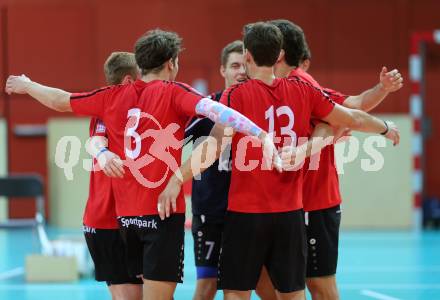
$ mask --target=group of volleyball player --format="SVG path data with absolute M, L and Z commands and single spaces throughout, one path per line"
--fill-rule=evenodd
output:
M 135 42 L 134 53 L 113 52 L 103 66 L 108 86 L 86 93 L 71 93 L 39 84 L 22 75 L 8 77 L 5 89 L 7 93 L 27 94 L 51 109 L 90 117 L 90 152 L 96 160 L 91 174 L 89 196 L 83 219 L 85 238 L 95 265 L 96 280 L 106 282 L 114 299 L 173 299 L 176 284 L 183 282 L 185 204 L 182 185 L 192 179 L 192 230 L 197 277 L 193 300 L 214 299 L 217 290 L 223 290 L 224 299 L 250 299 L 253 289 L 261 299 L 305 299 L 306 285 L 314 300 L 339 299 L 335 276 L 337 268 L 341 201 L 334 155 L 334 144 L 338 138 L 353 130 L 382 135 L 397 145 L 400 137 L 396 124 L 372 116 L 366 112 L 377 106 L 388 94 L 402 88 L 403 80 L 399 71 L 382 68 L 377 85 L 357 95 L 351 96 L 321 86 L 307 71 L 311 61 L 311 53 L 302 28 L 287 20 L 275 20 L 244 25 L 242 41 L 234 41 L 224 47 L 221 53 L 220 73 L 225 79 L 224 90 L 205 96 L 186 84 L 175 81 L 182 40 L 176 33 L 157 29 L 148 31 Z M 183 143 L 193 141 L 193 152 L 186 162 L 181 161 Z

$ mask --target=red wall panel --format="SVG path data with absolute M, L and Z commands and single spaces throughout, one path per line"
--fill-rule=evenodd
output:
M 395 22 L 396 18 L 396 1 L 357 1 L 339 0 L 333 2 L 328 14 L 332 16 L 330 24 L 330 31 L 328 36 L 330 57 L 330 83 L 346 94 L 357 94 L 378 83 L 380 70 L 383 65 L 392 68 L 396 67 L 405 72 L 407 57 L 403 63 L 399 61 L 395 54 L 399 47 L 399 37 L 395 35 L 399 28 L 399 24 Z M 390 95 L 377 111 L 386 112 L 400 112 L 405 111 L 396 99 L 403 96 L 400 90 L 396 95 Z M 404 104 L 408 102 L 407 97 L 402 98 Z
M 96 86 L 98 70 L 95 55 L 95 35 L 93 19 L 93 11 L 89 6 L 79 5 L 50 5 L 46 4 L 16 5 L 11 4 L 8 8 L 8 40 L 9 72 L 13 74 L 20 74 L 25 73 L 31 77 L 43 82 L 69 90 L 76 90 L 89 89 Z
M 0 117 L 4 117 L 5 107 L 5 98 L 6 96 L 3 88 L 5 84 L 5 80 L 7 75 L 7 70 L 5 64 L 7 59 L 5 51 L 6 49 L 6 29 L 5 25 L 6 20 L 5 15 L 6 17 L 6 7 L 0 3 Z
M 94 27 L 92 20 L 92 9 L 86 6 L 49 4 L 30 5 L 18 4 L 8 6 L 8 65 L 10 74 L 20 74 L 24 73 L 38 81 L 51 85 L 74 91 L 94 88 L 98 83 L 95 53 Z M 10 172 L 36 172 L 42 174 L 47 184 L 47 162 L 46 139 L 42 137 L 27 138 L 14 136 L 13 131 L 15 126 L 22 124 L 45 124 L 48 118 L 57 114 L 45 108 L 27 96 L 14 96 L 10 98 L 9 109 L 9 168 Z M 28 217 L 33 215 L 34 207 L 32 202 L 10 201 L 9 211 L 11 217 Z

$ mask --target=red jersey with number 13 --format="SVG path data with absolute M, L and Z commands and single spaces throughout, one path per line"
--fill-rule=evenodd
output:
M 275 79 L 271 85 L 255 79 L 233 86 L 224 92 L 220 101 L 246 116 L 267 132 L 271 132 L 282 139 L 278 146 L 282 146 L 287 139 L 296 143 L 297 138 L 307 136 L 311 117 L 324 118 L 332 111 L 334 104 L 319 91 L 303 81 L 287 79 Z M 250 138 L 238 133 L 233 137 L 232 146 L 232 154 L 233 162 L 231 182 L 228 201 L 228 211 L 251 213 L 271 213 L 297 210 L 302 208 L 302 194 L 303 174 L 302 170 L 296 171 L 279 173 L 274 170 L 261 170 L 262 154 L 261 143 L 255 142 L 255 146 L 250 145 Z

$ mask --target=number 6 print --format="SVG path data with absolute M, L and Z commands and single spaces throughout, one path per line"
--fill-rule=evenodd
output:
M 289 121 L 287 126 L 283 127 L 280 127 L 281 132 L 279 133 L 282 135 L 286 135 L 290 137 L 293 145 L 296 145 L 297 136 L 295 132 L 293 131 L 294 121 L 295 120 L 293 112 L 289 106 L 281 106 L 276 109 L 276 113 L 277 117 L 284 115 L 288 116 Z M 274 131 L 275 131 L 274 127 L 275 120 L 274 122 L 275 117 L 274 112 L 274 107 L 273 105 L 269 107 L 269 108 L 265 113 L 265 119 L 268 119 L 269 123 L 269 126 L 268 133 L 274 135 Z
M 141 138 L 137 131 L 136 130 L 139 125 L 139 121 L 141 116 L 141 110 L 138 108 L 133 108 L 128 111 L 127 118 L 130 119 L 131 117 L 135 117 L 136 121 L 133 127 L 127 128 L 126 135 L 126 136 L 134 138 L 135 142 L 135 149 L 133 150 L 129 148 L 130 144 L 125 148 L 125 152 L 126 156 L 132 159 L 136 159 L 140 155 L 141 149 Z

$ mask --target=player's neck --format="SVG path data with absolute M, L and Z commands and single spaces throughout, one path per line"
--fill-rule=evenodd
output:
M 283 78 L 288 77 L 288 76 L 293 70 L 297 68 L 297 67 L 288 65 L 284 62 L 280 63 L 278 63 L 275 68 L 275 73 L 276 77 L 281 78 Z
M 169 72 L 166 72 L 162 71 L 158 73 L 149 73 L 145 75 L 142 76 L 141 80 L 145 82 L 150 82 L 156 80 L 166 80 L 166 81 L 170 80 L 170 76 Z
M 260 80 L 269 85 L 271 85 L 275 79 L 275 77 L 273 67 L 255 67 L 252 73 L 253 74 L 249 74 L 252 79 L 256 79 Z

